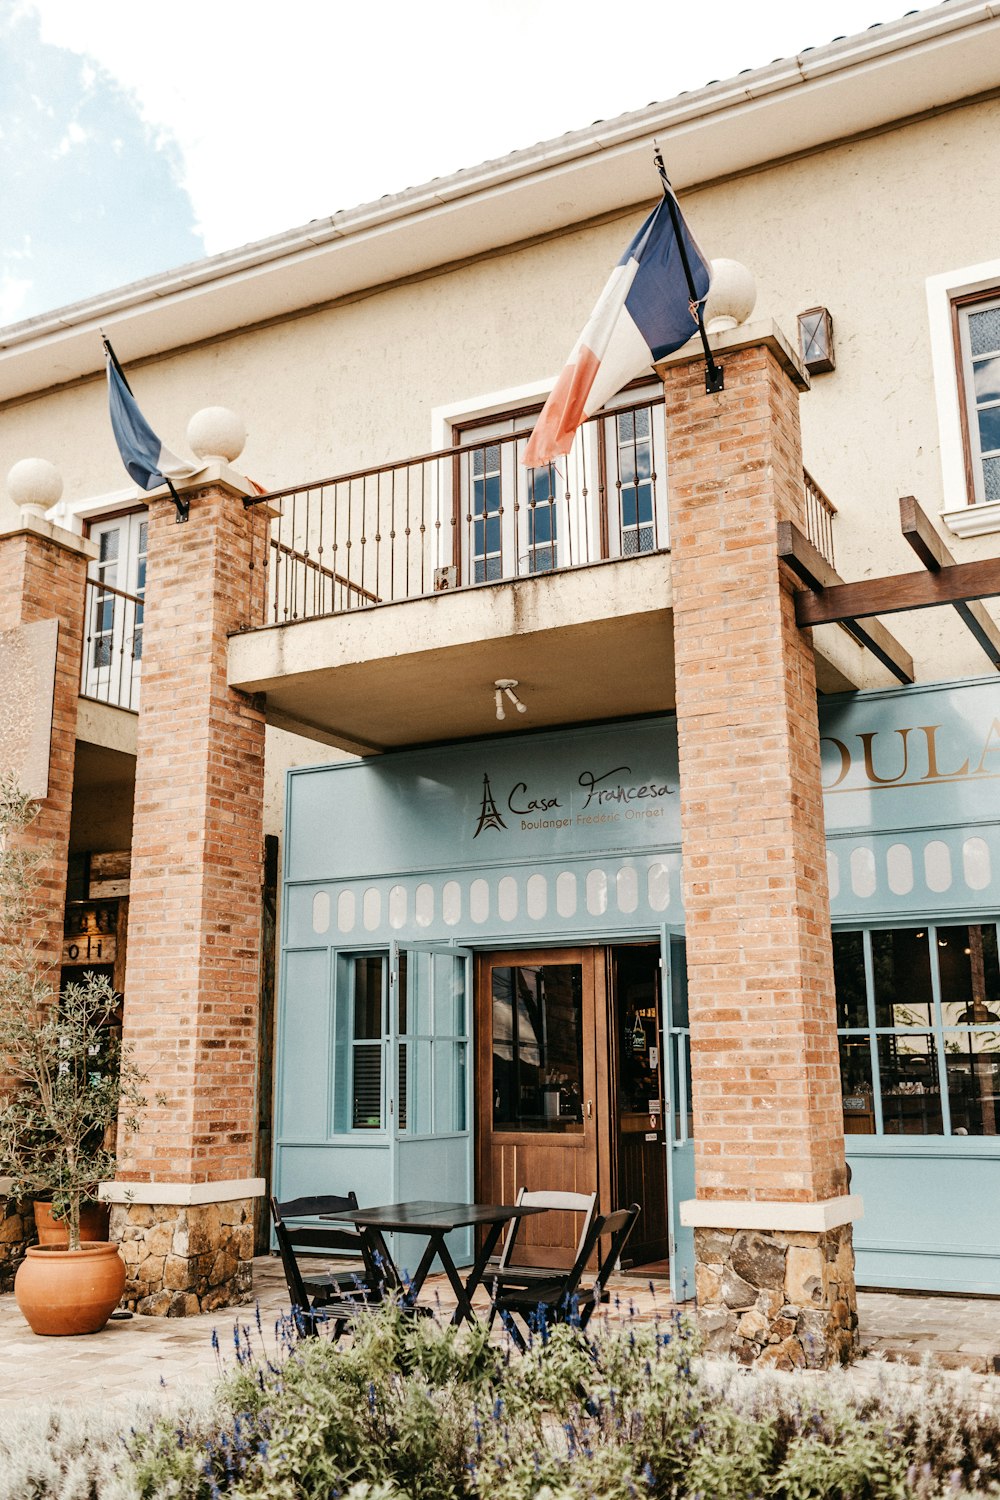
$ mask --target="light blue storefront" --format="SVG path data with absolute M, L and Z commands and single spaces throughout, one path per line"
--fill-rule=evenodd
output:
M 396 753 L 367 761 L 291 772 L 288 780 L 274 1176 L 278 1196 L 355 1187 L 363 1203 L 422 1197 L 465 1198 L 473 1194 L 472 955 L 483 949 L 660 941 L 663 969 L 668 1188 L 673 1207 L 692 1194 L 675 721 L 661 718 Z M 1000 892 L 1000 694 L 993 680 L 828 699 L 822 711 L 832 910 L 850 1002 L 841 1016 L 848 1099 L 849 1159 L 867 1212 L 855 1231 L 861 1283 L 1000 1292 L 1000 1138 L 993 1132 L 1000 1029 L 981 1019 L 1000 1011 L 1000 993 L 982 994 L 983 965 L 992 986 Z M 973 949 L 975 1012 L 948 998 L 955 965 L 947 949 L 964 927 Z M 926 1003 L 901 1027 L 899 995 L 886 992 L 886 976 L 910 984 L 927 951 Z M 692 1285 L 690 1244 L 673 1213 L 675 1290 Z M 934 1095 L 935 1067 L 953 1087 Z

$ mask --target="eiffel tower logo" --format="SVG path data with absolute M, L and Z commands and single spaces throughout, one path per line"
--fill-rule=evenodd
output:
M 488 775 L 484 773 L 484 791 L 478 825 L 473 837 L 477 838 L 483 830 L 489 828 L 506 829 L 506 825 L 501 816 L 493 797 Z

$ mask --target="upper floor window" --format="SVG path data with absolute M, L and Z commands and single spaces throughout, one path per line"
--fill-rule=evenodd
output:
M 527 471 L 519 461 L 539 407 L 529 407 L 453 426 L 457 472 L 453 490 L 453 561 L 463 582 L 486 583 L 606 559 L 647 553 L 667 548 L 666 469 L 662 391 L 658 385 L 648 384 L 622 392 L 603 412 L 583 424 L 568 455 L 546 466 Z
M 81 690 L 84 695 L 119 707 L 138 708 L 138 681 L 142 651 L 148 524 L 146 509 L 90 523 L 89 537 L 97 546 L 98 556 L 90 565 L 87 592 L 85 643 Z
M 961 398 L 963 406 L 967 477 L 970 497 L 979 502 L 1000 501 L 1000 295 L 955 299 L 955 310 Z

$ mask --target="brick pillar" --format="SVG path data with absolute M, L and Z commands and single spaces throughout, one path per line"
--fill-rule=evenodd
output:
M 150 1107 L 113 1188 L 112 1236 L 120 1240 L 129 1273 L 125 1300 L 143 1312 L 176 1316 L 247 1300 L 250 1294 L 254 1199 L 263 1188 L 254 1171 L 257 1010 L 261 896 L 264 718 L 253 699 L 227 687 L 227 635 L 247 622 L 258 582 L 266 515 L 244 508 L 237 476 L 219 466 L 196 487 L 187 487 L 191 518 L 179 525 L 169 499 L 151 503 L 128 932 L 125 1038 L 149 1080 Z
M 681 1213 L 695 1228 L 696 1297 L 712 1346 L 780 1365 L 823 1365 L 851 1354 L 857 1327 L 851 1228 L 858 1206 L 847 1190 L 837 1042 L 812 637 L 795 624 L 792 585 L 776 560 L 776 529 L 779 519 L 805 526 L 798 399 L 807 382 L 778 330 L 761 325 L 725 336 L 725 392 L 707 396 L 701 358 L 681 358 L 664 368 L 667 430 L 685 914 L 687 940 L 697 1197 Z
M 46 853 L 39 886 L 37 941 L 42 962 L 57 968 L 61 960 L 75 757 L 77 715 L 84 627 L 86 573 L 89 558 L 96 554 L 93 545 L 41 519 L 27 516 L 19 529 L 0 535 L 0 629 L 4 663 L 4 698 L 9 711 L 13 699 L 20 723 L 4 725 L 22 742 L 6 746 L 27 792 L 41 791 L 38 814 L 26 837 L 31 846 Z M 55 664 L 47 769 L 29 747 L 33 721 L 48 685 L 50 634 L 24 627 L 56 625 Z M 38 681 L 20 702 L 25 670 L 36 659 Z
M 0 766 L 13 771 L 23 790 L 38 799 L 38 815 L 25 836 L 25 845 L 43 854 L 32 934 L 41 963 L 52 967 L 52 992 L 58 992 L 65 914 L 67 861 L 70 835 L 87 564 L 95 552 L 93 545 L 36 517 L 26 515 L 20 527 L 0 537 Z M 0 1196 L 0 1291 L 9 1290 L 26 1243 L 34 1238 L 30 1212 Z

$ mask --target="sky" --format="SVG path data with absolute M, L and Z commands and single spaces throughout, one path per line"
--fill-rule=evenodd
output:
M 707 0 L 684 6 L 672 0 L 476 0 L 168 0 L 0 0 L 0 326 L 8 325 L 206 256 L 218 253 L 675 95 L 903 15 L 905 0 Z

